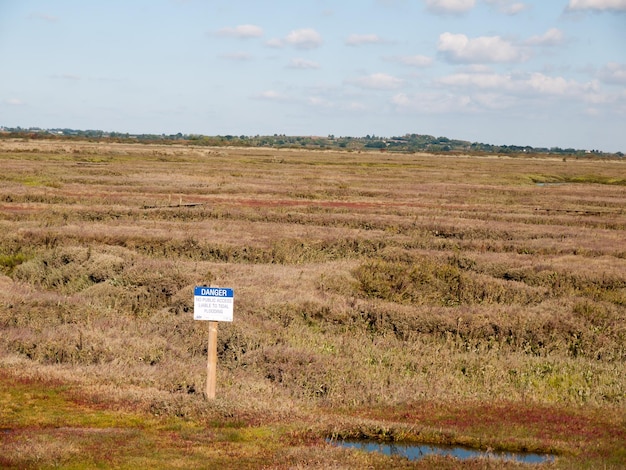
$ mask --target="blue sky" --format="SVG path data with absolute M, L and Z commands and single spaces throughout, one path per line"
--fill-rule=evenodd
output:
M 44 128 L 63 127 L 135 133 L 229 135 L 285 134 L 290 135 L 389 136 L 417 133 L 489 143 L 626 151 L 626 0 L 122 0 L 0 0 L 0 125 Z

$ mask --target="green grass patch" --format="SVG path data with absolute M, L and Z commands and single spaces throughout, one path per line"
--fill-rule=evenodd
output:
M 57 180 L 53 180 L 47 177 L 29 176 L 23 178 L 20 182 L 27 186 L 36 187 L 42 187 L 61 188 L 62 184 Z
M 169 417 L 161 419 L 146 414 L 115 410 L 105 404 L 89 405 L 82 394 L 72 386 L 57 382 L 18 378 L 0 370 L 0 446 L 3 450 L 0 456 L 0 468 L 46 468 L 51 467 L 74 468 L 203 468 L 220 463 L 228 468 L 257 468 L 273 459 L 279 445 L 280 433 L 268 427 L 224 428 L 208 428 L 186 420 Z
M 538 174 L 531 175 L 527 175 L 526 178 L 533 183 L 538 184 L 562 184 L 567 183 L 590 184 L 617 185 L 622 186 L 626 185 L 626 178 L 596 174 L 574 175 L 560 175 Z
M 4 254 L 0 255 L 0 271 L 7 275 L 11 275 L 15 267 L 23 263 L 28 259 L 26 255 L 20 251 L 16 253 L 8 254 Z

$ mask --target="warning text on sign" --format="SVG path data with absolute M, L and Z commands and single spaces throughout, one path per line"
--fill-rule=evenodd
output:
M 229 288 L 207 287 L 195 287 L 194 292 L 194 320 L 222 321 L 233 321 L 234 299 L 234 290 Z

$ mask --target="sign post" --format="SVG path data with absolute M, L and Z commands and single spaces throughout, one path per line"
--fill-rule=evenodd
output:
M 234 299 L 234 289 L 226 288 L 201 286 L 194 289 L 194 320 L 205 320 L 209 321 L 209 326 L 206 393 L 208 399 L 214 399 L 216 394 L 217 343 L 218 321 L 233 321 Z
M 209 324 L 208 350 L 207 373 L 206 394 L 208 399 L 214 399 L 216 395 L 217 357 L 217 341 L 218 321 L 210 321 Z

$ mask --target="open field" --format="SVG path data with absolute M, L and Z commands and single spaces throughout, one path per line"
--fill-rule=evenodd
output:
M 548 468 L 626 468 L 626 161 L 614 160 L 482 157 L 89 143 L 0 140 L 0 468 L 196 468 L 200 467 L 275 468 L 457 468 L 459 460 L 431 456 L 416 462 L 336 448 L 326 443 L 326 437 L 354 437 L 467 445 L 475 448 L 556 453 L 557 459 Z M 193 287 L 206 283 L 235 289 L 235 322 L 219 324 L 217 399 L 205 400 L 207 323 L 193 320 Z M 525 468 L 520 464 L 478 459 L 463 463 L 464 468 Z

